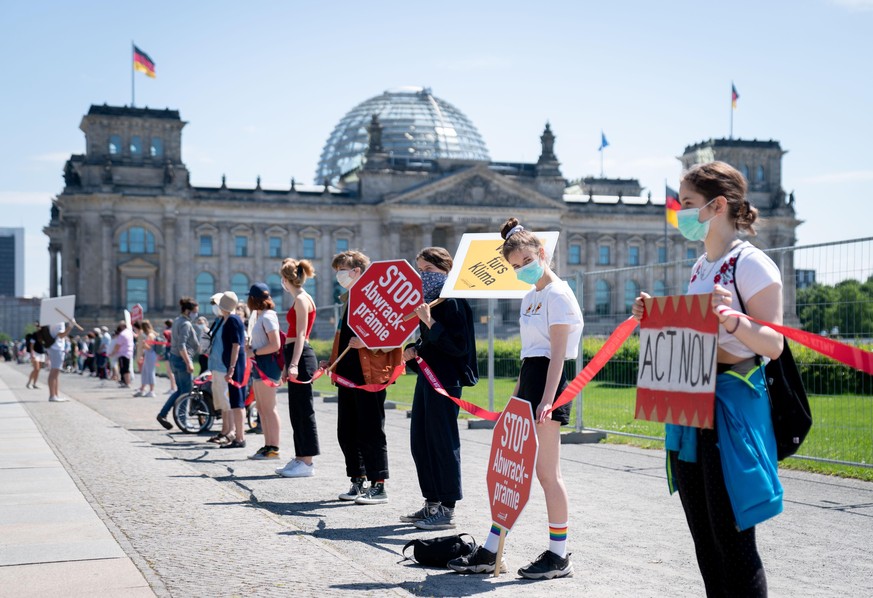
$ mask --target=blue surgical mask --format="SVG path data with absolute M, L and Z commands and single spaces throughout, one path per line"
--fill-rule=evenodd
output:
M 515 271 L 516 277 L 521 281 L 528 284 L 535 284 L 543 276 L 544 268 L 539 259 L 535 259 L 535 260 Z
M 439 297 L 444 284 L 447 278 L 447 274 L 440 272 L 420 272 L 423 289 L 424 301 L 428 303 L 435 300 Z
M 700 241 L 706 238 L 712 218 L 704 222 L 699 222 L 700 211 L 712 203 L 716 199 L 712 199 L 700 208 L 688 208 L 677 211 L 677 222 L 679 231 L 684 237 L 690 241 Z

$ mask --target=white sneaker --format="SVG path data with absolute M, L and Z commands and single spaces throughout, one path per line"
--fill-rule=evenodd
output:
M 69 399 L 58 396 L 50 396 L 49 398 L 49 402 L 68 402 L 68 400 Z
M 175 392 L 177 390 L 175 389 L 169 389 L 163 394 L 169 395 Z
M 138 390 L 133 393 L 133 397 L 141 397 L 145 394 L 141 391 L 143 390 Z
M 308 465 L 300 460 L 294 459 L 282 469 L 276 471 L 280 476 L 288 478 L 311 477 L 314 473 L 314 464 Z
M 147 398 L 153 398 L 156 396 L 154 392 L 155 391 L 150 391 L 140 396 Z

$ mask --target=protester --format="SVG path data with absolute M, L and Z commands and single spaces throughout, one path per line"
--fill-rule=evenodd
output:
M 159 353 L 159 355 L 163 355 L 166 360 L 166 370 L 170 385 L 170 387 L 166 392 L 166 394 L 172 394 L 176 392 L 176 382 L 170 362 L 170 358 L 172 339 L 172 320 L 165 320 L 164 325 L 164 330 L 162 331 L 163 341 L 162 349 Z
M 192 375 L 194 368 L 194 360 L 198 350 L 199 342 L 191 322 L 197 318 L 198 303 L 190 297 L 182 297 L 179 302 L 181 313 L 172 323 L 170 354 L 169 361 L 176 383 L 176 390 L 166 401 L 156 418 L 159 423 L 166 429 L 172 429 L 172 424 L 166 419 L 177 398 L 192 391 Z
M 59 389 L 59 376 L 64 364 L 66 349 L 66 338 L 72 329 L 72 323 L 62 323 L 64 322 L 49 326 L 49 330 L 55 342 L 47 348 L 46 353 L 48 357 L 50 370 L 48 376 L 49 402 L 65 402 L 69 399 L 60 396 Z
M 695 165 L 682 176 L 679 197 L 682 209 L 677 213 L 679 232 L 690 241 L 704 241 L 705 251 L 692 268 L 687 294 L 712 293 L 712 307 L 719 319 L 714 429 L 703 429 L 667 424 L 665 438 L 668 460 L 669 491 L 678 491 L 692 537 L 707 596 L 767 596 L 766 574 L 756 545 L 755 525 L 781 513 L 783 491 L 778 478 L 776 446 L 762 361 L 758 357 L 778 358 L 783 348 L 783 337 L 771 328 L 743 318 L 722 315 L 719 311 L 727 307 L 742 312 L 738 295 L 742 297 L 748 314 L 757 319 L 781 325 L 783 310 L 781 274 L 772 260 L 762 251 L 737 237 L 741 233 L 754 235 L 758 212 L 747 200 L 747 182 L 740 172 L 722 161 Z M 644 319 L 644 299 L 650 296 L 644 293 L 635 301 L 632 312 L 637 319 Z
M 115 360 L 117 364 L 119 376 L 119 385 L 123 388 L 130 388 L 131 378 L 131 363 L 133 358 L 134 348 L 134 342 L 133 331 L 127 326 L 126 322 L 123 321 L 118 324 L 110 355 L 110 361 Z
M 251 352 L 255 359 L 254 386 L 255 399 L 264 435 L 264 446 L 248 458 L 258 460 L 279 458 L 280 427 L 275 390 L 279 386 L 283 371 L 279 365 L 279 352 L 282 348 L 279 331 L 280 329 L 274 303 L 270 296 L 269 288 L 264 282 L 257 282 L 250 287 L 248 298 L 248 308 L 253 312 L 257 311 L 250 339 Z
M 351 488 L 337 497 L 341 500 L 354 501 L 358 504 L 380 504 L 389 501 L 384 481 L 389 478 L 387 440 L 384 429 L 386 390 L 380 390 L 375 392 L 338 385 L 338 409 L 337 436 L 344 455 L 347 475 L 351 478 Z M 342 295 L 342 315 L 337 325 L 330 361 L 335 367 L 335 373 L 358 386 L 387 383 L 396 366 L 401 364 L 402 348 L 383 350 L 369 350 L 348 326 L 347 293 Z M 331 266 L 335 270 L 337 283 L 348 290 L 370 264 L 369 257 L 357 251 L 351 250 L 334 255 Z M 347 347 L 352 349 L 340 359 Z
M 228 383 L 226 379 L 227 367 L 222 360 L 223 344 L 221 333 L 225 321 L 225 317 L 218 303 L 225 293 L 215 293 L 210 300 L 211 309 L 215 318 L 208 330 L 202 331 L 199 341 L 201 357 L 206 357 L 205 369 L 201 361 L 201 371 L 208 370 L 211 374 L 211 392 L 214 409 L 221 412 L 221 430 L 216 434 L 208 439 L 207 442 L 218 444 L 226 444 L 232 442 L 236 436 L 231 436 L 232 422 L 228 390 Z
M 238 296 L 232 291 L 228 291 L 219 299 L 218 304 L 224 321 L 221 331 L 221 361 L 226 371 L 224 379 L 228 387 L 228 400 L 231 410 L 226 416 L 231 423 L 225 436 L 231 441 L 220 445 L 220 448 L 246 448 L 244 420 L 246 393 L 246 375 L 245 328 L 242 320 L 236 313 L 235 308 L 238 302 Z M 213 344 L 213 352 L 218 353 L 217 349 Z
M 317 370 L 318 364 L 315 354 L 308 341 L 316 316 L 316 308 L 314 300 L 303 288 L 307 279 L 314 276 L 315 272 L 309 261 L 285 258 L 280 271 L 283 289 L 292 296 L 292 303 L 286 315 L 287 329 L 284 351 L 285 371 L 282 378 L 288 380 L 288 393 L 289 413 L 296 456 L 282 468 L 276 469 L 276 473 L 284 477 L 308 477 L 314 474 L 313 457 L 320 453 L 315 415 L 311 380 Z
M 192 323 L 198 338 L 198 345 L 197 362 L 199 366 L 199 374 L 209 371 L 208 362 L 208 347 L 211 342 L 212 329 L 206 317 L 201 315 Z M 217 293 L 210 299 L 210 305 L 214 307 L 221 293 Z M 213 323 L 217 323 L 217 318 Z
M 442 247 L 427 247 L 417 255 L 416 264 L 422 279 L 424 302 L 414 310 L 419 319 L 420 338 L 403 351 L 403 358 L 409 369 L 418 372 L 411 411 L 410 446 L 425 504 L 421 509 L 400 518 L 404 522 L 409 522 L 424 530 L 455 528 L 454 513 L 456 503 L 462 496 L 460 441 L 457 421 L 459 406 L 437 392 L 417 365 L 416 356 L 424 360 L 447 393 L 460 399 L 463 386 L 474 386 L 478 381 L 478 368 L 472 311 L 466 299 L 449 298 L 430 308 L 430 302 L 437 300 L 453 264 L 452 256 Z
M 32 368 L 26 384 L 26 388 L 38 389 L 40 387 L 37 384 L 39 372 L 45 362 L 45 349 L 42 343 L 39 339 L 35 332 L 29 333 L 25 336 L 25 343 Z M 38 322 L 35 328 L 39 328 Z
M 549 548 L 532 562 L 518 571 L 520 576 L 531 579 L 550 579 L 572 575 L 573 567 L 566 548 L 568 525 L 568 499 L 560 468 L 560 427 L 569 423 L 570 403 L 553 410 L 553 403 L 567 385 L 563 361 L 577 357 L 583 326 L 581 310 L 571 288 L 554 273 L 549 264 L 551 258 L 538 237 L 520 225 L 517 219 L 510 217 L 501 230 L 504 243 L 501 251 L 520 281 L 534 286 L 522 299 L 520 317 L 521 353 L 522 365 L 513 395 L 530 402 L 535 415 L 537 437 L 539 446 L 536 464 L 536 475 L 544 491 L 549 523 Z M 483 573 L 495 571 L 500 530 L 495 523 L 484 545 L 476 548 L 470 555 L 454 559 L 447 565 L 457 572 Z M 501 570 L 506 566 L 501 562 Z
M 141 333 L 138 338 L 137 345 L 137 358 L 140 371 L 141 386 L 134 394 L 135 397 L 144 397 L 151 398 L 155 397 L 154 389 L 156 380 L 155 375 L 158 356 L 157 348 L 154 344 L 158 337 L 149 320 L 143 320 L 140 324 Z

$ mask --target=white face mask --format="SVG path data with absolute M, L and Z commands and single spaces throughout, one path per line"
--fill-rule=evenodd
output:
M 347 270 L 339 270 L 336 274 L 336 279 L 339 285 L 346 289 L 350 288 L 354 280 L 351 275 L 351 272 Z
M 281 283 L 283 290 L 288 293 L 292 293 L 292 285 L 284 278 L 282 278 Z
M 219 316 L 219 318 L 222 314 L 222 311 L 218 305 L 212 305 L 212 311 L 215 316 Z

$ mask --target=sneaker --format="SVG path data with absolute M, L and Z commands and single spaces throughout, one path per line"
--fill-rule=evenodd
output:
M 48 400 L 50 401 L 48 402 L 67 402 L 68 400 L 69 399 L 58 396 L 50 396 Z
M 494 573 L 496 562 L 496 554 L 487 550 L 482 546 L 477 546 L 472 553 L 450 560 L 446 565 L 451 569 L 459 573 Z M 500 567 L 500 572 L 505 572 L 507 568 L 505 563 L 502 559 Z
M 26 389 L 30 389 L 31 388 L 31 384 L 28 382 L 26 385 Z
M 38 389 L 40 388 L 37 384 L 33 383 L 35 384 L 32 384 L 31 388 L 34 389 Z
M 142 390 L 138 390 L 133 393 L 133 397 L 140 397 L 144 396 L 144 394 Z
M 425 519 L 415 522 L 414 526 L 420 529 L 427 530 L 436 530 L 453 529 L 457 526 L 454 521 L 454 509 L 439 505 L 434 512 Z
M 148 392 L 142 395 L 142 397 L 147 398 L 153 398 L 156 396 L 153 390 Z
M 260 449 L 254 454 L 248 457 L 248 458 L 252 460 L 256 460 L 279 459 L 279 451 L 277 447 L 265 446 Z
M 350 501 L 356 501 L 356 499 L 364 494 L 366 479 L 362 477 L 353 477 L 351 480 L 351 487 L 347 492 L 338 495 L 339 500 Z
M 573 566 L 570 560 L 570 554 L 563 558 L 548 549 L 540 555 L 536 560 L 524 567 L 518 570 L 518 574 L 527 579 L 552 579 L 570 576 L 573 574 Z
M 156 419 L 166 430 L 170 430 L 173 427 L 171 423 L 167 420 L 165 416 L 157 415 Z
M 413 523 L 426 519 L 437 511 L 440 504 L 437 500 L 437 502 L 425 501 L 424 505 L 419 509 L 406 515 L 401 515 L 400 522 Z
M 283 468 L 279 469 L 276 469 L 276 473 L 281 476 L 287 478 L 311 477 L 314 473 L 314 464 L 307 464 L 301 460 L 294 459 Z
M 355 499 L 355 504 L 380 504 L 388 502 L 388 496 L 385 487 L 384 482 L 375 482 L 361 495 Z
M 172 388 L 168 390 L 163 394 L 169 395 L 177 391 L 175 390 L 177 389 Z
M 228 443 L 222 444 L 217 448 L 223 449 L 246 448 L 246 441 L 242 439 L 242 441 L 234 439 L 234 440 Z

